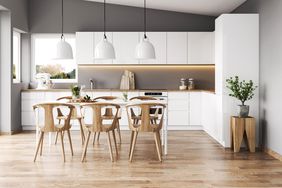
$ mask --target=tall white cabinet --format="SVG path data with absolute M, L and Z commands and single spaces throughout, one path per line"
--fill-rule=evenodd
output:
M 228 96 L 229 91 L 226 87 L 226 79 L 232 77 L 237 76 L 241 79 L 248 80 L 253 80 L 255 85 L 259 85 L 259 18 L 258 14 L 224 14 L 216 19 L 215 34 L 215 56 L 216 92 L 218 111 L 218 120 L 217 125 L 220 126 L 216 129 L 221 133 L 220 137 L 221 141 L 225 147 L 230 147 L 230 131 L 229 127 L 230 116 L 237 114 L 237 105 L 240 104 L 237 100 Z M 259 93 L 257 88 L 253 99 L 246 104 L 250 106 L 250 116 L 256 117 L 257 123 L 259 120 Z M 258 129 L 258 122 L 257 127 Z

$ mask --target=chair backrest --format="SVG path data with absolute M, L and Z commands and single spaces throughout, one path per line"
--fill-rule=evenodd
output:
M 41 127 L 41 130 L 45 132 L 54 132 L 57 130 L 56 129 L 55 125 L 58 124 L 55 120 L 57 121 L 54 111 L 57 109 L 65 108 L 68 109 L 68 112 L 65 119 L 62 120 L 63 125 L 62 129 L 65 129 L 63 130 L 70 128 L 70 121 L 72 112 L 75 107 L 73 105 L 62 103 L 41 103 L 33 106 L 34 112 L 35 112 L 36 122 L 36 126 Z M 42 115 L 42 117 L 43 118 L 38 117 Z M 39 121 L 42 120 L 42 122 Z
M 126 107 L 127 111 L 129 127 L 132 130 L 146 132 L 151 132 L 158 131 L 162 128 L 163 124 L 163 120 L 166 106 L 164 104 L 158 103 L 139 103 L 141 104 L 137 104 L 129 105 Z M 132 110 L 138 110 L 142 112 L 140 116 L 141 116 L 140 120 L 137 120 L 132 117 Z M 152 109 L 154 109 L 159 113 L 156 113 L 153 117 L 151 114 Z
M 67 102 L 71 102 L 72 98 L 72 96 L 65 96 L 55 99 L 58 101 Z M 76 109 L 75 108 L 72 112 L 72 118 L 80 117 L 80 115 L 78 114 Z M 60 109 L 61 108 L 57 108 L 58 117 L 59 116 L 64 116 L 64 115 Z
M 108 103 L 96 102 L 98 103 L 93 103 L 81 105 L 81 112 L 84 117 L 85 117 L 82 122 L 83 122 L 83 124 L 91 127 L 90 129 L 95 132 L 103 132 L 106 130 L 113 130 L 116 126 L 116 124 L 118 120 L 118 115 L 120 108 L 120 106 L 116 104 Z M 110 108 L 114 115 L 113 114 L 113 118 L 109 119 L 107 119 L 103 118 L 104 111 Z M 92 118 L 87 118 L 87 116 L 92 116 Z
M 135 96 L 137 97 L 133 97 L 129 99 L 130 101 L 135 100 L 143 100 L 141 101 L 150 100 L 158 100 L 158 99 L 153 97 L 147 96 Z
M 66 96 L 58 98 L 57 97 L 57 101 L 66 100 L 70 101 L 71 99 L 72 101 L 72 96 Z

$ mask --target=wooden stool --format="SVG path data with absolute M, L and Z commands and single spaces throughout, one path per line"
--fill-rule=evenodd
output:
M 234 149 L 234 152 L 239 152 L 243 138 L 245 139 L 245 142 L 250 152 L 255 152 L 256 143 L 255 136 L 255 118 L 251 117 L 243 118 L 241 118 L 237 116 L 232 116 L 230 120 L 231 146 L 232 149 Z

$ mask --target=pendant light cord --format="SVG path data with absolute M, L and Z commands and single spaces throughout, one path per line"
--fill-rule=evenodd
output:
M 108 38 L 106 36 L 106 0 L 104 0 L 104 39 Z
M 64 30 L 64 26 L 63 28 L 64 22 L 64 0 L 62 0 L 61 3 L 61 20 L 62 18 L 61 22 L 62 20 L 61 30 L 62 34 L 61 35 L 61 39 L 64 39 L 64 33 L 63 35 Z
M 144 0 L 144 39 L 146 39 L 147 38 L 146 33 L 147 29 L 146 18 L 146 0 Z

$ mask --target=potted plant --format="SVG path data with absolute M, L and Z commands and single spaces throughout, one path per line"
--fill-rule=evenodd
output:
M 75 99 L 79 99 L 80 97 L 80 92 L 81 88 L 77 85 L 72 85 L 71 88 L 72 94 L 72 98 Z
M 247 81 L 249 82 L 244 81 L 246 80 L 240 81 L 238 76 L 233 77 L 235 78 L 231 77 L 225 81 L 228 83 L 226 87 L 231 90 L 231 94 L 230 92 L 229 96 L 234 97 L 241 101 L 241 105 L 239 105 L 239 117 L 248 117 L 249 113 L 249 105 L 245 105 L 245 102 L 252 99 L 254 95 L 254 93 L 255 89 L 259 86 L 254 86 L 254 84 L 252 80 Z
M 127 92 L 123 92 L 123 99 L 125 102 L 128 101 L 128 93 Z

